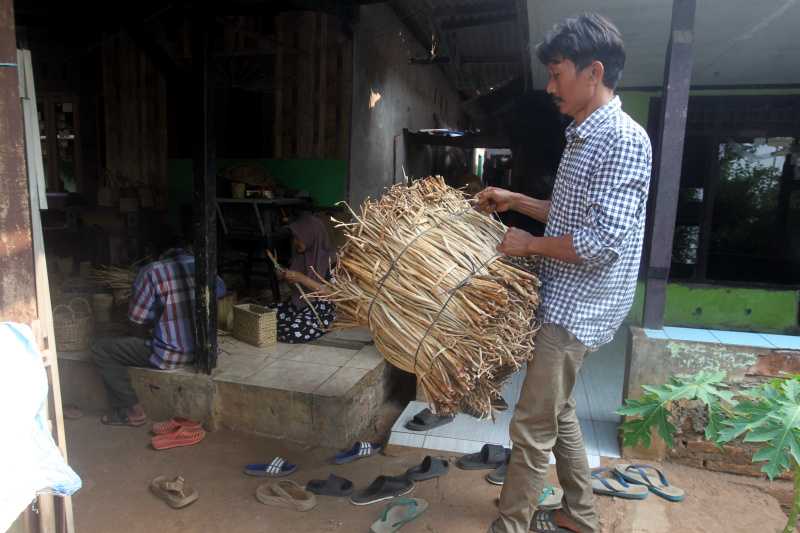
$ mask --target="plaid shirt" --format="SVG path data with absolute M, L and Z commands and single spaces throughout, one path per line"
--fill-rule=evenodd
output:
M 619 98 L 615 97 L 612 101 L 596 110 L 580 125 L 571 124 L 565 131 L 567 142 L 557 173 L 545 235 L 550 236 L 572 235 L 574 248 L 582 263 L 572 264 L 546 257 L 542 265 L 542 303 L 539 316 L 542 323 L 554 323 L 568 330 L 591 350 L 610 341 L 632 305 L 640 263 L 651 169 L 651 145 L 646 132 L 622 110 Z
M 177 251 L 172 257 L 151 263 L 139 272 L 132 288 L 132 294 L 129 306 L 128 316 L 131 321 L 138 324 L 154 324 L 153 337 L 150 343 L 151 350 L 150 363 L 156 368 L 169 369 L 192 362 L 194 358 L 194 330 L 193 326 L 194 312 L 194 257 L 187 252 Z M 218 276 L 216 290 L 218 298 L 223 296 L 225 292 L 224 284 Z

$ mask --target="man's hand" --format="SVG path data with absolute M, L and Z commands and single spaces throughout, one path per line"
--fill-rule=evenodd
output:
M 528 232 L 511 226 L 506 233 L 502 241 L 497 247 L 497 251 L 505 255 L 523 257 L 532 255 L 532 244 L 536 238 Z
M 479 209 L 486 213 L 497 212 L 501 213 L 513 209 L 517 194 L 507 190 L 494 187 L 489 187 L 481 191 L 477 196 Z
M 296 271 L 288 270 L 283 271 L 283 278 L 288 284 L 302 283 L 305 277 L 302 273 Z

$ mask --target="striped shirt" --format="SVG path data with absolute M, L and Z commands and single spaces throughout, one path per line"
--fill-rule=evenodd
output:
M 149 361 L 155 368 L 170 369 L 193 361 L 195 344 L 193 323 L 195 310 L 194 299 L 194 276 L 195 268 L 194 257 L 188 253 L 178 250 L 168 258 L 151 263 L 140 270 L 133 285 L 128 314 L 130 321 L 139 324 L 154 324 L 153 337 L 149 344 L 152 351 Z M 224 284 L 218 276 L 216 290 L 218 298 L 223 296 L 225 292 Z
M 574 264 L 551 258 L 545 258 L 542 265 L 542 302 L 539 313 L 540 322 L 560 325 L 572 333 L 590 350 L 610 341 L 632 305 L 640 263 L 651 169 L 651 146 L 647 134 L 632 118 L 622 111 L 619 98 L 615 97 L 612 101 L 597 109 L 579 126 L 573 122 L 565 131 L 567 143 L 556 176 L 545 236 L 572 235 L 574 249 L 583 262 Z

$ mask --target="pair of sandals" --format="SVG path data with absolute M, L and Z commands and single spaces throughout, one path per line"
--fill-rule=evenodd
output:
M 592 470 L 592 485 L 594 493 L 627 499 L 638 500 L 643 500 L 651 493 L 671 502 L 682 502 L 685 497 L 685 491 L 670 484 L 663 471 L 651 465 L 643 464 L 618 464 L 613 469 L 607 468 L 599 468 Z
M 408 469 L 402 476 L 379 476 L 365 489 L 353 493 L 350 499 L 351 503 L 358 506 L 369 505 L 387 500 L 392 500 L 408 494 L 413 490 L 416 482 L 424 481 L 440 477 L 447 474 L 449 470 L 449 462 L 443 459 L 426 456 L 421 464 Z

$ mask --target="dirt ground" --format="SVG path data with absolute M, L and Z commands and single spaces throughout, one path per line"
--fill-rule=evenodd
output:
M 291 478 L 301 484 L 312 478 L 326 478 L 330 472 L 352 480 L 359 490 L 381 474 L 399 474 L 423 459 L 423 452 L 396 457 L 378 456 L 340 467 L 327 463 L 335 450 L 320 448 L 306 449 L 281 441 L 224 431 L 211 432 L 203 442 L 194 447 L 155 452 L 149 445 L 148 428 L 111 428 L 100 425 L 97 416 L 89 415 L 67 422 L 70 462 L 83 480 L 84 486 L 73 498 L 78 533 L 225 532 L 271 532 L 294 533 L 321 532 L 365 532 L 380 513 L 383 504 L 357 508 L 343 499 L 320 497 L 318 507 L 306 513 L 268 507 L 256 501 L 255 490 L 263 480 L 241 474 L 245 463 L 266 461 L 278 454 L 301 466 Z M 687 490 L 686 501 L 675 505 L 652 495 L 642 503 L 597 496 L 603 533 L 769 533 L 779 531 L 787 520 L 776 499 L 767 493 L 771 486 L 763 481 L 703 471 L 672 464 L 665 465 L 673 483 Z M 418 484 L 411 496 L 425 498 L 431 504 L 427 513 L 401 530 L 408 533 L 484 533 L 495 516 L 495 501 L 501 489 L 483 481 L 484 472 L 466 472 L 453 468 L 446 477 Z M 186 509 L 175 511 L 149 493 L 147 485 L 155 475 L 182 475 L 199 490 L 200 500 Z

